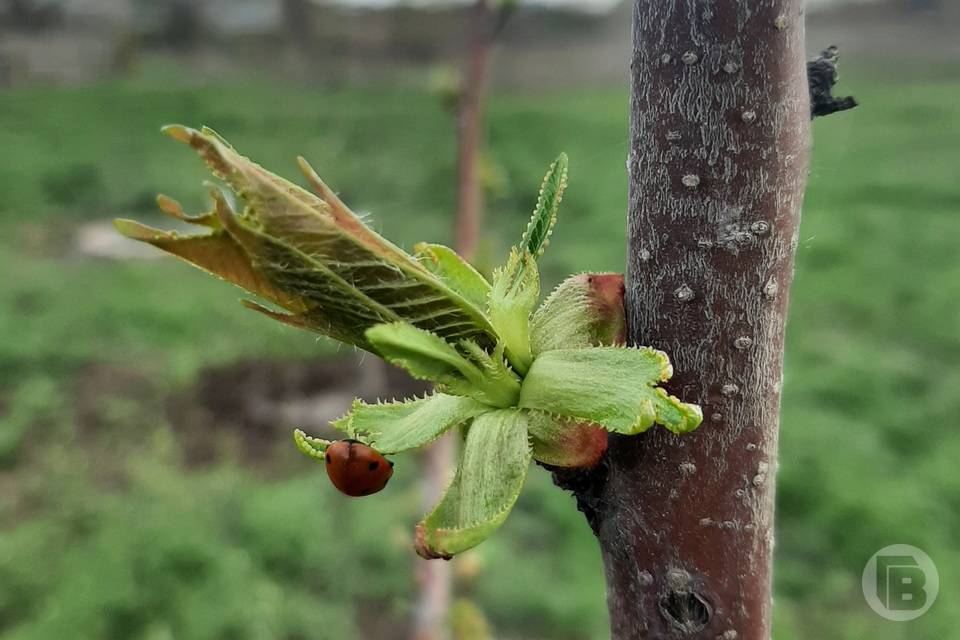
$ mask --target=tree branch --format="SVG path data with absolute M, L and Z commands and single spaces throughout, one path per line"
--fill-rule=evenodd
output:
M 667 391 L 702 406 L 707 419 L 697 432 L 678 437 L 656 427 L 637 437 L 610 437 L 608 453 L 595 468 L 581 471 L 553 470 L 556 484 L 571 490 L 601 544 L 613 640 L 678 639 L 769 640 L 773 507 L 784 325 L 809 151 L 810 86 L 806 85 L 801 0 L 735 0 L 707 5 L 670 0 L 634 0 L 631 76 L 627 290 L 625 303 L 630 342 L 657 347 L 669 353 L 676 372 Z M 817 83 L 818 96 L 828 95 L 835 77 L 835 58 L 818 63 L 829 65 L 825 93 Z

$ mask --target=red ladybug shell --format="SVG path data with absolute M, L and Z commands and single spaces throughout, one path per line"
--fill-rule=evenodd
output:
M 352 497 L 367 496 L 383 489 L 393 474 L 393 463 L 371 447 L 354 440 L 341 440 L 328 446 L 325 453 L 325 464 L 328 475 L 333 485 L 341 492 Z

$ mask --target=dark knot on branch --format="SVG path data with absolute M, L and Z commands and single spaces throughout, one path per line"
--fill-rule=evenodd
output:
M 697 593 L 684 589 L 669 591 L 662 599 L 659 605 L 661 614 L 673 628 L 674 632 L 684 635 L 693 634 L 703 630 L 712 619 L 712 610 L 708 602 Z
M 609 462 L 605 455 L 594 467 L 586 469 L 558 467 L 542 463 L 537 463 L 551 473 L 554 485 L 564 490 L 571 492 L 575 499 L 578 510 L 583 513 L 593 533 L 597 536 L 602 521 L 603 501 L 603 490 L 609 468 Z
M 830 46 L 816 58 L 808 62 L 807 67 L 809 89 L 811 108 L 811 118 L 828 115 L 856 107 L 859 103 L 852 97 L 834 97 L 831 92 L 838 79 L 837 65 L 839 57 L 837 46 Z

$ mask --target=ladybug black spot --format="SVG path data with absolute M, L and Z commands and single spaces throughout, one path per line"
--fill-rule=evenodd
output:
M 373 461 L 368 464 L 368 468 L 371 472 L 372 471 L 376 470 L 379 466 L 379 461 Z
M 390 467 L 393 468 L 394 466 L 394 462 L 392 461 L 388 461 Z
M 328 451 L 325 455 L 325 460 L 326 464 L 331 464 L 332 461 L 331 456 L 329 452 Z

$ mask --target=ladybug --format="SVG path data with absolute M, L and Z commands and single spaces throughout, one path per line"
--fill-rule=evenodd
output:
M 394 463 L 372 448 L 367 445 L 355 440 L 348 439 L 335 442 L 328 446 L 325 452 L 325 464 L 328 476 L 332 483 L 340 492 L 352 497 L 367 496 L 382 490 L 392 476 Z

